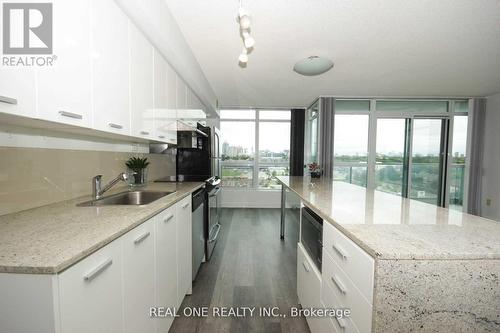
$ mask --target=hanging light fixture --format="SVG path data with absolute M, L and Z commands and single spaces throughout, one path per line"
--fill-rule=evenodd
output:
M 245 64 L 248 62 L 248 56 L 246 48 L 243 48 L 242 52 L 239 57 L 238 60 L 240 63 Z
M 253 47 L 255 45 L 255 41 L 253 37 L 251 37 L 249 32 L 248 31 L 244 31 L 242 34 L 244 42 L 244 44 L 245 48 L 249 49 Z
M 249 12 L 245 10 L 242 6 L 242 0 L 239 0 L 239 7 L 238 14 L 236 19 L 239 24 L 240 35 L 243 40 L 243 44 L 244 48 L 238 59 L 239 63 L 245 65 L 248 61 L 248 55 L 252 50 L 255 44 L 255 40 L 250 34 L 251 24 L 251 20 Z

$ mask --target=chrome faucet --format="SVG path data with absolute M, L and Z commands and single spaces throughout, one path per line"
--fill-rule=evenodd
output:
M 102 186 L 102 175 L 96 175 L 92 180 L 92 195 L 94 200 L 95 200 L 99 199 L 102 195 L 117 183 L 120 181 L 125 181 L 129 178 L 128 177 L 126 173 L 122 172 L 115 178 L 103 187 Z

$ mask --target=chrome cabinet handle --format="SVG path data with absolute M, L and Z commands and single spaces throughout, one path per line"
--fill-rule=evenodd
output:
M 150 232 L 147 232 L 143 234 L 138 237 L 134 240 L 134 244 L 136 244 L 136 245 L 140 243 L 150 236 Z
M 305 271 L 309 273 L 310 271 L 310 269 L 306 263 L 307 262 L 302 262 L 303 268 L 304 266 Z
M 189 202 L 185 204 L 181 207 L 184 209 L 188 207 L 189 206 Z
M 17 99 L 4 96 L 0 96 L 0 102 L 13 105 L 17 105 L 18 103 Z
M 151 133 L 147 131 L 141 131 L 140 134 L 144 135 L 148 135 Z
M 118 124 L 112 123 L 107 124 L 109 125 L 109 127 L 116 129 L 123 129 L 123 126 Z
M 164 220 L 165 223 L 171 220 L 174 216 L 172 213 L 171 215 L 170 215 L 165 219 Z
M 347 325 L 346 326 L 346 322 L 345 319 L 341 318 L 339 318 L 335 317 L 338 324 L 341 328 L 343 330 L 345 329 Z
M 348 254 L 347 253 L 343 248 L 338 245 L 332 244 L 332 246 L 333 250 L 339 254 L 342 258 L 342 259 L 346 260 L 348 258 Z
M 217 228 L 216 234 L 212 237 L 214 238 L 209 239 L 208 242 L 208 243 L 212 243 L 216 241 L 218 237 L 221 227 L 221 226 L 222 225 L 218 224 L 216 225 L 218 229 Z
M 217 196 L 220 191 L 221 191 L 221 187 L 218 187 L 215 192 L 209 195 L 209 197 L 213 197 Z
M 85 281 L 89 282 L 91 281 L 106 269 L 110 266 L 111 266 L 113 262 L 112 258 L 108 259 L 103 262 L 86 274 L 83 277 Z
M 62 116 L 71 118 L 76 119 L 83 119 L 83 116 L 79 114 L 66 111 L 59 111 L 59 114 Z
M 347 293 L 347 289 L 341 280 L 335 275 L 331 277 L 331 280 L 336 287 L 338 288 L 341 293 L 345 295 Z

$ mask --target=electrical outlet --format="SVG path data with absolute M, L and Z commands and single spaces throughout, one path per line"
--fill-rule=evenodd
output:
M 486 204 L 487 206 L 491 206 L 492 202 L 493 201 L 489 198 L 486 199 Z

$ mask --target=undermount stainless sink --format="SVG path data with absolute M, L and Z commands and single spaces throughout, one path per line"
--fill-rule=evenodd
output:
M 96 206 L 119 205 L 145 205 L 157 200 L 168 195 L 175 193 L 176 192 L 160 191 L 142 191 L 131 191 L 123 192 L 112 195 L 98 199 L 84 202 L 77 204 L 77 206 L 82 207 Z

